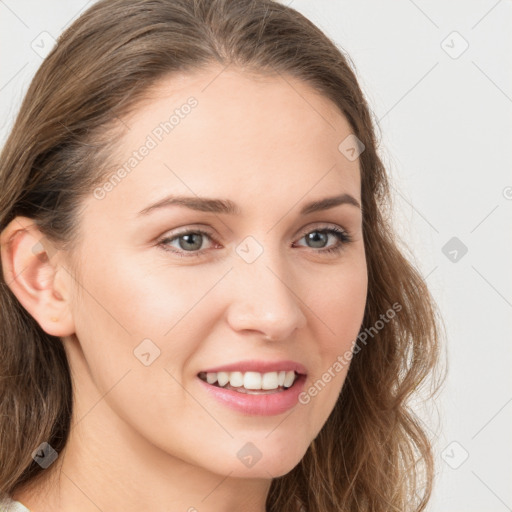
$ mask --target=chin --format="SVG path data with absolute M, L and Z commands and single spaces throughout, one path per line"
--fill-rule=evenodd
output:
M 290 439 L 286 444 L 276 447 L 270 445 L 261 449 L 260 453 L 255 452 L 251 454 L 251 449 L 246 450 L 247 456 L 244 452 L 225 468 L 227 474 L 231 473 L 231 476 L 241 478 L 257 478 L 266 479 L 279 477 L 285 475 L 294 469 L 301 461 L 306 451 L 308 446 L 305 446 L 303 450 L 297 451 L 297 443 Z
M 291 463 L 265 463 L 261 460 L 251 468 L 243 468 L 237 467 L 236 470 L 229 469 L 221 475 L 244 479 L 262 479 L 267 480 L 283 476 L 287 474 L 295 468 L 300 463 L 300 459 Z

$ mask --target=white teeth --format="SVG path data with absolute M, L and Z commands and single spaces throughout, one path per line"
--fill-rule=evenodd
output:
M 263 374 L 261 385 L 261 389 L 267 390 L 272 389 L 277 389 L 278 385 L 278 376 L 277 372 L 271 372 Z
M 224 386 L 228 383 L 229 379 L 229 374 L 226 372 L 218 372 L 217 374 L 217 378 L 219 386 Z
M 284 382 L 284 387 L 290 387 L 293 383 L 295 379 L 295 373 L 292 371 L 288 371 L 287 373 L 286 371 L 286 376 Z
M 240 387 L 244 385 L 244 375 L 240 372 L 231 372 L 229 380 L 230 385 L 234 387 Z
M 262 375 L 260 373 L 256 372 L 245 372 L 243 380 L 243 384 L 246 389 L 257 390 L 257 389 L 261 389 Z
M 247 372 L 233 371 L 235 372 L 210 372 L 203 375 L 203 379 L 210 384 L 214 384 L 217 382 L 220 387 L 224 387 L 228 384 L 233 387 L 243 387 L 248 390 L 273 390 L 282 387 L 288 388 L 292 386 L 297 376 L 294 371 L 278 371 L 263 373 L 255 372 L 251 371 Z

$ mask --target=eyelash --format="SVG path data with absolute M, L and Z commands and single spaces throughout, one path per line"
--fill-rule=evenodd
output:
M 347 232 L 335 227 L 313 229 L 302 233 L 300 239 L 309 234 L 313 233 L 332 234 L 339 240 L 337 244 L 328 248 L 315 250 L 311 248 L 315 252 L 322 254 L 336 254 L 343 250 L 347 244 L 352 243 L 352 236 Z M 201 229 L 194 229 L 179 233 L 170 237 L 166 237 L 160 240 L 157 245 L 164 250 L 182 257 L 201 257 L 206 250 L 190 251 L 177 250 L 174 248 L 170 248 L 169 243 L 183 236 L 191 234 L 200 234 L 209 238 L 214 242 L 216 242 L 211 234 Z

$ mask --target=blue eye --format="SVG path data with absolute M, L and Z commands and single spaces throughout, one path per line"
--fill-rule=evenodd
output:
M 213 242 L 215 242 L 211 234 L 206 231 L 199 229 L 195 229 L 176 234 L 171 237 L 165 237 L 158 242 L 158 246 L 181 257 L 202 256 L 207 249 L 202 249 L 203 243 L 205 238 Z M 344 246 L 352 241 L 351 237 L 346 231 L 333 227 L 317 229 L 306 231 L 299 240 L 303 238 L 309 243 L 316 244 L 308 248 L 319 250 L 313 251 L 319 253 L 336 253 L 342 250 Z M 325 247 L 329 240 L 329 237 L 334 237 L 336 241 L 335 245 Z M 170 244 L 178 242 L 178 247 Z
M 178 234 L 172 237 L 167 237 L 161 240 L 158 245 L 162 247 L 163 249 L 184 257 L 193 256 L 199 256 L 203 253 L 197 251 L 202 245 L 204 237 L 212 239 L 211 235 L 205 231 L 199 229 L 195 229 Z M 170 243 L 178 240 L 178 250 L 175 248 L 171 248 Z
M 346 244 L 350 243 L 352 240 L 351 236 L 345 231 L 338 228 L 330 227 L 332 228 L 319 229 L 315 229 L 304 234 L 302 238 L 306 238 L 310 242 L 315 244 L 320 243 L 321 246 L 317 252 L 324 253 L 336 253 L 342 250 Z M 329 236 L 333 236 L 337 239 L 337 243 L 335 245 L 325 248 L 323 244 L 328 242 Z

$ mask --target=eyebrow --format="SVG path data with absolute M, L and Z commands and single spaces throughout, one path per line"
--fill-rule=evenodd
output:
M 151 205 L 140 211 L 138 215 L 146 215 L 155 210 L 175 205 L 185 207 L 193 210 L 210 213 L 234 215 L 240 215 L 241 211 L 237 204 L 228 199 L 219 199 L 203 197 L 182 196 L 170 195 Z M 301 216 L 333 208 L 340 205 L 347 204 L 354 206 L 361 209 L 360 203 L 350 194 L 345 193 L 340 195 L 328 197 L 323 199 L 310 202 L 304 205 L 300 211 Z

